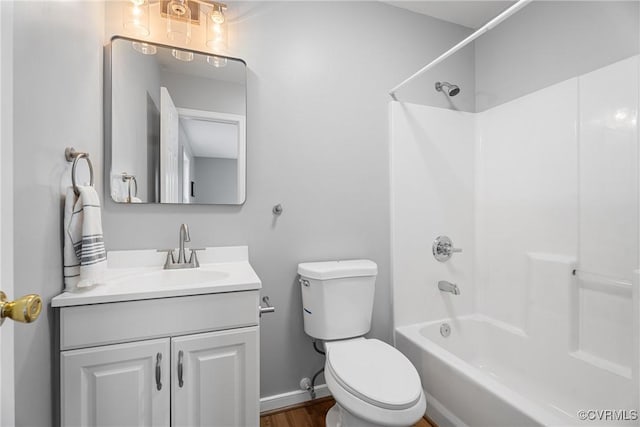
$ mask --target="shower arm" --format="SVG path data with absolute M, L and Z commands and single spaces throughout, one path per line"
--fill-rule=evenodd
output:
M 397 101 L 396 92 L 410 82 L 443 61 L 474 40 L 493 28 L 501 22 L 528 4 L 531 0 L 519 0 L 519 1 L 498 15 L 476 31 L 444 53 L 402 82 L 390 90 L 389 93 L 393 100 Z

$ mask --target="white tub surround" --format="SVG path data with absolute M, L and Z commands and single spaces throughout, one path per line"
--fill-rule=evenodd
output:
M 393 292 L 396 345 L 418 367 L 427 396 L 427 413 L 440 425 L 581 425 L 579 410 L 617 410 L 615 425 L 633 424 L 640 408 L 640 319 L 638 288 L 640 201 L 638 113 L 640 109 L 640 57 L 636 56 L 554 85 L 477 114 L 464 113 L 416 105 L 391 103 L 392 239 Z M 442 264 L 432 257 L 430 245 L 435 237 L 447 234 L 463 251 Z M 460 296 L 437 290 L 441 279 L 458 285 Z M 444 338 L 438 330 L 443 322 L 449 323 L 451 334 Z M 598 419 L 596 424 L 607 424 L 607 419 Z
M 221 247 L 207 248 L 199 252 L 200 267 L 192 269 L 163 270 L 166 254 L 153 250 L 109 251 L 107 255 L 107 267 L 104 283 L 93 287 L 74 292 L 65 292 L 53 298 L 51 303 L 52 307 L 57 307 L 159 298 L 227 292 L 257 290 L 261 288 L 261 282 L 248 261 L 248 249 L 245 245 L 236 247 Z
M 475 244 L 474 227 L 474 158 L 475 118 L 473 114 L 411 104 L 391 103 L 391 201 L 394 320 L 396 325 L 412 324 L 428 319 L 468 314 L 473 311 L 473 252 Z M 457 253 L 445 263 L 436 261 L 432 254 L 432 242 L 439 235 L 447 235 L 463 253 Z M 441 279 L 459 285 L 460 295 L 439 292 L 437 283 Z

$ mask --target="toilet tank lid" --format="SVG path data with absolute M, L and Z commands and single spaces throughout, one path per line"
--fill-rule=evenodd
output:
M 298 274 L 304 277 L 313 279 L 324 280 L 350 277 L 377 276 L 377 267 L 376 263 L 370 260 L 340 260 L 336 261 L 299 263 L 298 268 Z

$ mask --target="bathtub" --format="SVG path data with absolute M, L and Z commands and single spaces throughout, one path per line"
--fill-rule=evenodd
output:
M 410 359 L 420 374 L 427 399 L 427 415 L 440 426 L 505 426 L 638 425 L 638 394 L 630 371 L 618 371 L 583 357 L 577 352 L 554 349 L 527 336 L 522 330 L 481 315 L 471 315 L 400 327 L 395 332 L 396 347 Z M 450 326 L 450 336 L 443 337 L 439 329 L 444 322 Z

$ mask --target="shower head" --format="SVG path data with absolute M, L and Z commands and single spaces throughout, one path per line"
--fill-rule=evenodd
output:
M 460 88 L 456 85 L 451 84 L 447 82 L 436 82 L 435 85 L 435 90 L 443 92 L 452 97 L 457 95 L 460 91 Z

